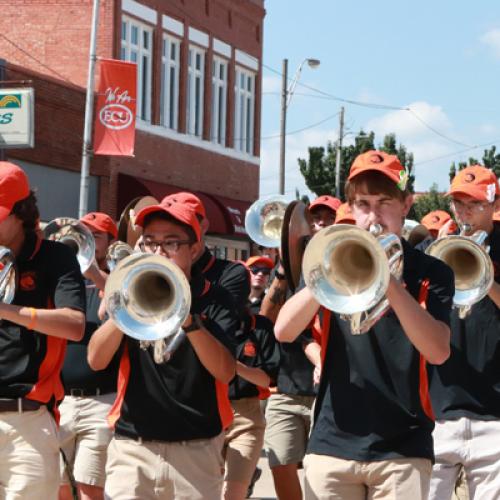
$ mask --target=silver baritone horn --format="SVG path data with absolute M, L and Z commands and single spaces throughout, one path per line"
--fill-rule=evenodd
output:
M 268 248 L 278 248 L 281 244 L 281 231 L 286 209 L 289 203 L 289 199 L 282 195 L 276 195 L 274 196 L 262 198 L 253 203 L 247 211 L 245 219 L 245 228 L 248 235 L 254 242 Z
M 488 252 L 486 241 L 489 235 L 484 231 L 477 231 L 469 236 L 465 236 L 471 232 L 471 227 L 466 224 L 462 226 L 461 235 L 449 235 L 435 241 L 426 249 L 426 253 L 443 261 L 454 270 L 455 278 L 455 294 L 453 300 L 454 305 L 459 311 L 459 317 L 463 319 L 467 316 L 472 306 L 487 295 L 493 283 L 494 277 L 494 268 Z
M 351 323 L 352 334 L 366 333 L 382 316 L 390 307 L 385 295 L 391 274 L 397 279 L 401 278 L 403 270 L 403 252 L 400 239 L 394 234 L 380 234 L 382 229 L 379 225 L 373 226 L 368 231 L 352 225 L 340 224 L 325 228 L 314 235 L 305 250 L 302 266 L 305 282 L 317 301 L 326 308 L 340 314 Z
M 72 248 L 77 258 L 82 274 L 88 270 L 94 262 L 95 256 L 95 241 L 91 232 L 86 226 L 76 219 L 70 218 L 56 218 L 47 224 L 44 230 L 44 234 L 46 239 L 60 242 Z
M 6 247 L 0 246 L 0 302 L 10 304 L 14 298 L 15 294 L 17 274 L 16 270 L 14 254 Z
M 167 258 L 157 255 L 134 253 L 118 262 L 106 281 L 104 297 L 107 312 L 119 329 L 129 336 L 140 341 L 155 341 L 163 339 L 170 345 L 189 315 L 191 303 L 190 285 L 183 271 Z

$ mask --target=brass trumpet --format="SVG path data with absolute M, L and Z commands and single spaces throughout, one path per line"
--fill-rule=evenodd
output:
M 17 275 L 14 254 L 6 247 L 0 246 L 0 302 L 10 304 L 14 298 L 16 289 L 16 283 Z
M 484 231 L 477 231 L 470 235 L 472 227 L 466 224 L 461 227 L 460 235 L 449 235 L 435 241 L 426 249 L 426 253 L 443 261 L 453 269 L 455 276 L 455 294 L 453 300 L 454 306 L 458 309 L 460 318 L 465 318 L 469 313 L 472 306 L 487 295 L 493 283 L 494 277 L 494 268 L 488 252 L 487 240 L 488 234 Z
M 366 333 L 382 316 L 390 307 L 385 295 L 391 274 L 397 279 L 401 278 L 403 270 L 403 252 L 400 239 L 394 234 L 381 234 L 382 228 L 378 225 L 371 226 L 370 232 L 352 225 L 340 224 L 325 228 L 314 235 L 305 250 L 302 266 L 305 282 L 318 302 L 323 306 L 340 314 L 350 321 L 352 334 Z

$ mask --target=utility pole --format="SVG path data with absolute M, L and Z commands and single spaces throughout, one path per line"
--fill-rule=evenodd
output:
M 343 135 L 344 121 L 344 107 L 341 107 L 340 115 L 339 136 L 337 145 L 336 156 L 335 182 L 336 190 L 336 194 L 335 192 L 336 197 L 340 199 L 340 168 L 341 160 Z
M 88 73 L 85 112 L 85 116 L 83 142 L 81 170 L 79 207 L 79 218 L 83 217 L 88 211 L 89 173 L 90 161 L 92 154 L 92 127 L 93 115 L 94 93 L 94 81 L 96 57 L 96 48 L 97 32 L 99 16 L 99 6 L 100 0 L 94 0 L 93 5 L 92 21 L 90 41 Z
M 5 60 L 0 58 L 0 82 L 2 82 L 5 80 L 6 70 L 5 65 L 6 67 L 6 62 Z M 1 148 L 0 149 L 0 161 L 5 161 L 6 159 L 6 154 L 5 149 Z
M 282 77 L 281 109 L 280 136 L 280 153 L 279 176 L 279 194 L 285 194 L 285 152 L 286 130 L 286 118 L 288 94 L 288 60 L 283 58 Z

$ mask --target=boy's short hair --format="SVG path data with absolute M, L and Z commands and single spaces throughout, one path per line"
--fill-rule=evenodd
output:
M 347 182 L 345 188 L 345 195 L 347 200 L 350 205 L 354 202 L 356 194 L 367 194 L 372 195 L 383 194 L 399 200 L 402 202 L 412 193 L 407 189 L 401 190 L 395 182 L 381 172 L 373 170 L 369 170 L 356 176 Z

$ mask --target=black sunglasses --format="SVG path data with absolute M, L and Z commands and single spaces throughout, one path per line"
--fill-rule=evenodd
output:
M 269 268 L 265 267 L 252 267 L 254 268 L 250 268 L 250 271 L 255 275 L 259 273 L 259 272 L 265 275 L 270 275 L 271 271 Z

